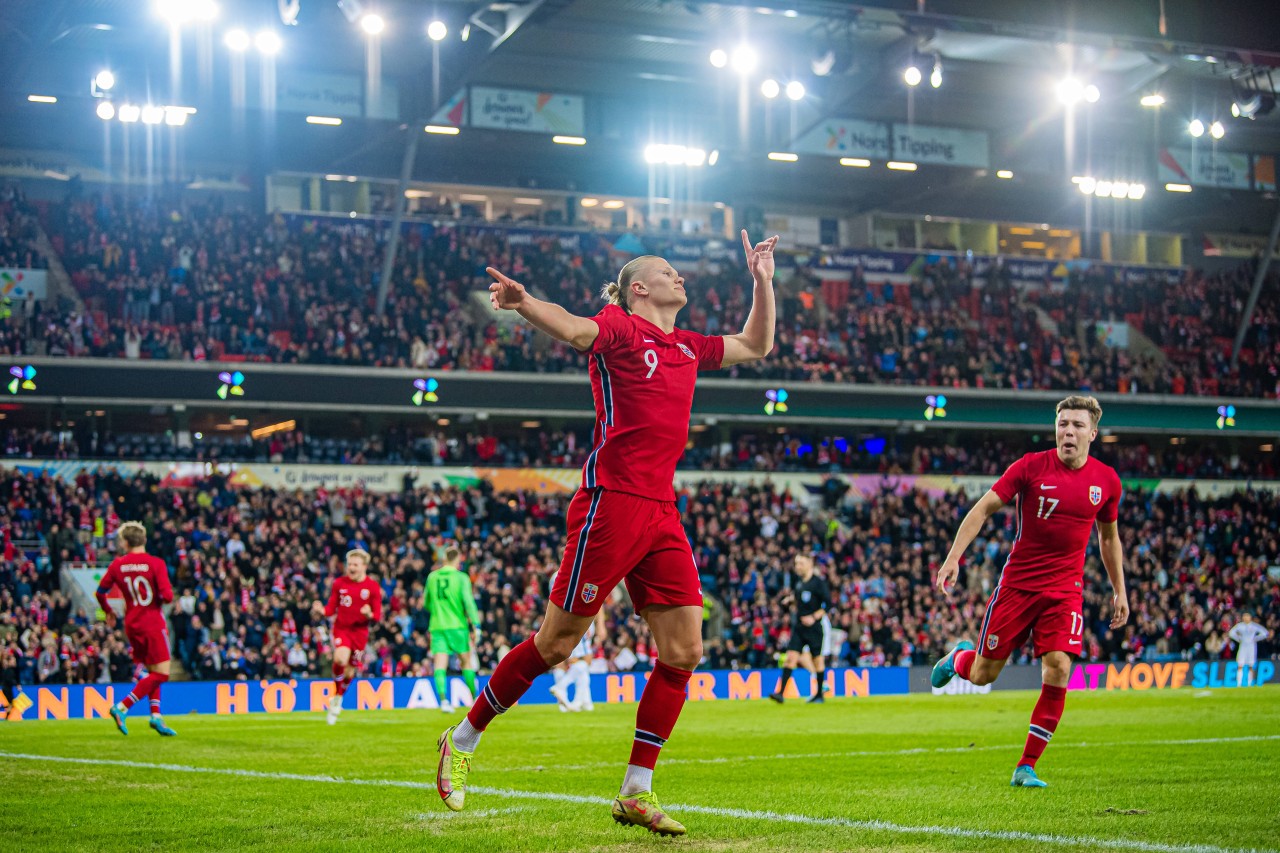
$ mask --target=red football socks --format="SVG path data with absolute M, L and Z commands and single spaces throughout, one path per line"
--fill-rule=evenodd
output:
M 977 656 L 976 650 L 961 650 L 955 652 L 953 656 L 953 665 L 956 673 L 965 680 L 969 680 L 973 663 Z
M 153 691 L 158 691 L 160 685 L 169 679 L 168 674 L 154 673 L 148 673 L 133 689 L 129 694 L 120 701 L 120 704 L 126 711 L 143 698 L 151 695 Z
M 661 748 L 669 737 L 680 714 L 686 699 L 686 688 L 693 672 L 675 668 L 658 661 L 643 691 L 637 712 L 637 724 L 629 764 L 654 769 Z
M 538 650 L 532 636 L 511 650 L 500 662 L 468 713 L 467 719 L 474 729 L 482 732 L 496 716 L 506 711 L 522 697 L 536 677 L 549 671 L 549 667 Z
M 1054 733 L 1064 711 L 1067 688 L 1044 684 L 1038 701 L 1032 713 L 1028 737 L 1019 764 L 1033 767 L 1046 748 Z
M 155 685 L 150 694 L 150 713 L 154 716 L 159 716 L 161 713 L 161 692 L 162 682 Z

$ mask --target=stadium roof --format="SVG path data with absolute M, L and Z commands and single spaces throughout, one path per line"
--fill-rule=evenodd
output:
M 399 123 L 413 124 L 467 84 L 555 92 L 584 97 L 589 158 L 545 149 L 522 134 L 470 134 L 465 152 L 442 150 L 420 159 L 414 175 L 472 181 L 475 163 L 486 161 L 501 182 L 586 188 L 619 175 L 617 152 L 658 140 L 724 150 L 726 165 L 752 168 L 761 204 L 794 192 L 799 182 L 819 203 L 849 197 L 822 175 L 825 164 L 803 164 L 779 177 L 759 165 L 765 151 L 787 150 L 797 137 L 833 118 L 903 123 L 988 132 L 992 171 L 1016 161 L 1019 170 L 1052 177 L 1042 186 L 1022 185 L 1020 195 L 976 184 L 973 170 L 937 170 L 907 192 L 890 175 L 867 176 L 857 190 L 859 208 L 932 202 L 934 195 L 965 193 L 963 207 L 978 216 L 1011 206 L 1038 212 L 1066 189 L 1066 176 L 1085 170 L 1119 174 L 1160 147 L 1184 144 L 1190 118 L 1224 121 L 1223 150 L 1270 153 L 1280 150 L 1280 113 L 1271 111 L 1280 62 L 1280 19 L 1270 2 L 1213 3 L 1167 0 L 1163 34 L 1159 0 L 1045 4 L 1034 0 L 892 0 L 855 5 L 825 0 L 706 2 L 699 0 L 530 0 L 507 2 L 376 0 L 222 0 L 217 20 L 172 34 L 150 4 L 133 0 L 9 0 L 0 11 L 7 48 L 0 56 L 0 120 L 13 129 L 0 144 L 27 147 L 99 143 L 86 124 L 29 111 L 26 95 L 46 92 L 68 102 L 88 98 L 88 82 L 98 68 L 109 67 L 147 98 L 160 91 L 202 110 L 203 131 L 188 133 L 190 156 L 226 154 L 223 132 L 201 141 L 224 104 L 233 65 L 221 37 L 229 27 L 274 28 L 285 40 L 271 73 L 372 75 L 397 87 Z M 272 167 L 396 175 L 404 137 L 396 121 L 353 122 L 327 137 L 306 136 L 291 126 L 278 131 L 275 142 L 295 158 Z M 1066 110 L 1055 100 L 1054 87 L 1068 74 L 1099 88 L 1099 102 Z M 745 76 L 710 65 L 710 52 L 752 44 L 760 60 L 756 71 Z M 805 84 L 802 100 L 765 99 L 758 88 L 765 77 Z M 373 47 L 356 22 L 362 11 L 382 14 L 388 25 Z M 1255 121 L 1230 118 L 1230 105 L 1258 94 L 1261 108 Z M 914 56 L 926 80 L 914 88 L 903 83 L 902 70 Z M 438 16 L 450 31 L 438 44 L 425 37 L 425 23 Z M 1139 107 L 1138 98 L 1158 91 L 1167 101 L 1158 111 Z M 296 26 L 283 26 L 280 14 L 296 2 Z M 936 62 L 944 79 L 936 90 L 927 79 Z M 1162 224 L 1178 228 L 1177 215 Z

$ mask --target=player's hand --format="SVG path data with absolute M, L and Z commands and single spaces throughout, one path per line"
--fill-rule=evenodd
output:
M 1127 594 L 1122 593 L 1113 594 L 1113 616 L 1110 622 L 1110 627 L 1114 629 L 1122 627 L 1127 623 L 1130 613 L 1129 604 L 1127 600 Z
M 360 612 L 362 616 L 368 619 L 372 618 L 373 612 L 371 605 L 366 604 L 362 608 Z
M 773 278 L 775 267 L 773 252 L 775 246 L 780 238 L 776 235 L 752 247 L 746 229 L 741 229 L 741 236 L 749 270 L 757 283 L 768 283 Z
M 524 286 L 492 267 L 487 267 L 486 272 L 494 279 L 494 283 L 490 285 L 490 302 L 494 309 L 516 310 L 523 301 L 526 294 Z
M 814 620 L 812 616 L 808 615 L 805 615 L 800 617 L 801 624 L 807 627 L 812 625 Z
M 935 587 L 950 599 L 950 594 L 949 585 L 953 586 L 958 578 L 959 567 L 958 560 L 954 560 L 947 558 L 939 570 L 935 583 Z
M 117 623 L 117 619 L 114 613 L 108 610 L 106 613 L 104 621 L 109 629 L 114 629 Z

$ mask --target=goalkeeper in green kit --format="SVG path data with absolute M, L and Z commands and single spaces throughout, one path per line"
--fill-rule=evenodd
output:
M 455 546 L 446 550 L 444 563 L 428 575 L 425 600 L 430 619 L 429 627 L 431 651 L 433 656 L 435 687 L 442 711 L 451 712 L 453 708 L 449 700 L 447 681 L 448 660 L 451 654 L 459 656 L 466 684 L 472 696 L 476 695 L 476 662 L 473 650 L 473 639 L 478 641 L 480 622 L 469 575 L 456 567 L 460 552 Z

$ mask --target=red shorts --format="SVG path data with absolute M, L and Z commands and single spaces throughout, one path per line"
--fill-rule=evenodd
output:
M 150 666 L 170 661 L 169 638 L 165 627 L 157 628 L 148 627 L 132 629 L 126 626 L 125 631 L 126 637 L 130 645 L 132 659 L 135 664 Z
M 578 490 L 568 509 L 566 547 L 550 596 L 552 602 L 575 615 L 594 615 L 618 583 L 624 580 L 637 613 L 652 605 L 703 606 L 700 580 L 691 549 L 674 502 L 658 501 L 598 488 Z
M 334 627 L 333 632 L 334 648 L 350 648 L 353 659 L 359 657 L 364 651 L 367 644 L 369 628 L 342 628 Z
M 1083 617 L 1081 592 L 1033 592 L 997 586 L 988 603 L 977 652 L 984 657 L 1003 661 L 1024 645 L 1029 637 L 1033 637 L 1035 657 L 1042 657 L 1046 652 L 1057 651 L 1079 656 L 1082 650 Z

